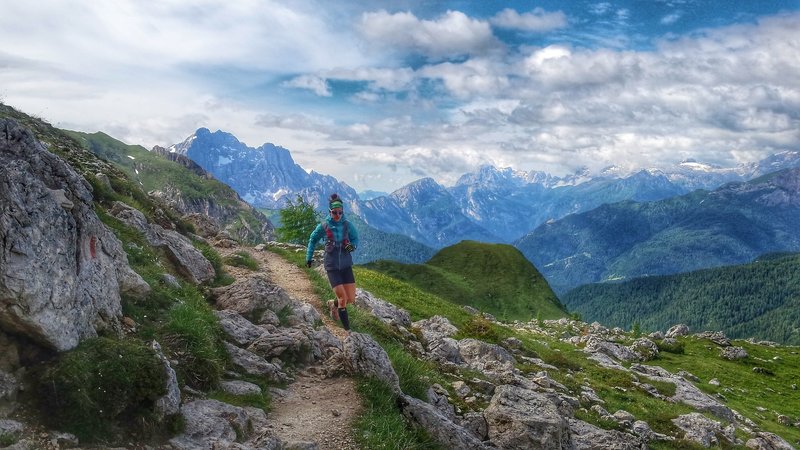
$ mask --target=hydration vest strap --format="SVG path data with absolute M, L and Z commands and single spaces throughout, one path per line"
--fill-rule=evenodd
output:
M 335 239 L 333 233 L 328 224 L 326 220 L 322 224 L 327 237 L 328 241 L 335 244 Z M 342 246 L 349 244 L 348 233 L 348 222 L 344 220 L 343 225 L 344 228 L 343 233 L 343 237 Z

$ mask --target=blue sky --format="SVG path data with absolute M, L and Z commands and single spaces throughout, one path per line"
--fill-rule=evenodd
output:
M 691 0 L 589 1 L 314 1 L 216 0 L 180 1 L 0 0 L 0 100 L 64 128 L 90 132 L 103 131 L 130 144 L 167 146 L 182 141 L 200 127 L 230 132 L 254 148 L 268 142 L 286 147 L 304 168 L 332 175 L 358 189 L 392 190 L 427 175 L 446 185 L 483 164 L 563 175 L 584 167 L 597 171 L 612 163 L 626 170 L 670 166 L 689 158 L 725 166 L 753 161 L 775 152 L 800 149 L 800 1 L 695 1 Z

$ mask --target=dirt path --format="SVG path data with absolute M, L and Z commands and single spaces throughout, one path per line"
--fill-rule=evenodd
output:
M 319 368 L 311 367 L 298 374 L 295 381 L 286 388 L 273 390 L 272 410 L 268 414 L 271 430 L 274 435 L 287 442 L 296 441 L 317 442 L 321 450 L 358 450 L 352 431 L 354 422 L 362 411 L 354 380 L 348 377 L 324 378 Z M 334 323 L 323 306 L 323 301 L 316 295 L 311 283 L 303 270 L 271 252 L 246 247 L 216 248 L 223 257 L 245 250 L 259 262 L 261 269 L 274 283 L 282 287 L 293 299 L 310 304 L 322 315 L 324 324 L 340 339 L 344 339 L 345 331 Z M 252 275 L 250 270 L 226 265 L 225 270 L 237 279 Z

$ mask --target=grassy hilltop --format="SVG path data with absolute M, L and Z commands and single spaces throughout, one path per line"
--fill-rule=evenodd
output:
M 381 261 L 365 265 L 369 269 L 384 273 L 396 279 L 432 293 L 459 305 L 469 305 L 491 314 L 504 321 L 527 321 L 535 318 L 554 319 L 565 317 L 567 313 L 544 278 L 532 264 L 514 247 L 502 244 L 489 244 L 472 241 L 463 241 L 440 251 L 424 264 L 402 264 L 391 261 Z

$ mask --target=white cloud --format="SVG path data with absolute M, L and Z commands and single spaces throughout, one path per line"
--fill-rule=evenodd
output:
M 355 174 L 365 183 L 387 183 L 369 187 L 391 190 L 424 174 L 444 183 L 484 163 L 563 174 L 581 166 L 668 164 L 687 157 L 726 165 L 800 145 L 800 76 L 800 33 L 800 13 L 764 17 L 755 23 L 703 30 L 678 38 L 664 38 L 648 51 L 619 49 L 627 43 L 625 23 L 635 16 L 604 1 L 590 8 L 598 28 L 564 28 L 559 13 L 535 9 L 521 14 L 507 9 L 486 20 L 452 10 L 428 20 L 411 12 L 360 12 L 361 5 L 347 4 L 360 13 L 344 15 L 326 2 L 223 1 L 219 0 L 142 2 L 132 1 L 42 0 L 34 2 L 5 2 L 0 20 L 0 99 L 62 127 L 91 132 L 101 130 L 129 143 L 168 145 L 182 140 L 200 126 L 228 131 L 255 147 L 267 141 L 286 147 L 303 167 L 331 174 L 350 184 Z M 540 47 L 505 45 L 492 32 L 492 26 L 528 31 L 544 30 L 561 22 L 558 32 L 535 37 Z M 302 88 L 318 95 L 295 95 Z
M 605 15 L 613 9 L 613 5 L 608 2 L 600 2 L 588 5 L 587 9 L 591 14 L 600 16 L 601 15 Z
M 495 15 L 490 21 L 494 25 L 501 28 L 517 29 L 525 31 L 538 32 L 546 32 L 565 27 L 567 23 L 566 15 L 562 11 L 548 13 L 543 8 L 536 8 L 529 12 L 521 14 L 511 8 L 506 8 Z
M 683 11 L 675 11 L 663 17 L 660 21 L 660 23 L 666 25 L 670 25 L 675 23 L 679 20 L 680 20 L 683 15 Z
M 143 71 L 149 71 L 166 76 L 176 76 L 187 69 L 197 75 L 213 67 L 221 67 L 227 70 L 238 68 L 271 72 L 279 66 L 281 71 L 298 73 L 336 66 L 364 64 L 365 60 L 361 57 L 350 35 L 324 22 L 315 11 L 286 6 L 283 2 L 250 0 L 227 2 L 221 0 L 140 2 L 133 0 L 122 0 L 111 2 L 94 2 L 79 0 L 43 0 L 35 2 L 5 2 L 0 20 L 0 35 L 6 51 L 74 74 L 91 73 L 99 78 L 109 78 L 127 70 L 133 78 Z
M 744 157 L 798 146 L 800 135 L 800 80 L 783 76 L 787 73 L 800 73 L 800 48 L 791 38 L 800 16 L 788 15 L 765 20 L 758 24 L 707 31 L 692 38 L 662 42 L 656 50 L 643 52 L 577 48 L 561 45 L 530 49 L 516 58 L 473 57 L 459 63 L 447 62 L 424 66 L 404 77 L 404 86 L 417 88 L 422 79 L 437 80 L 458 102 L 436 122 L 422 122 L 411 116 L 378 118 L 346 126 L 326 125 L 315 129 L 353 155 L 348 161 L 361 161 L 362 179 L 377 179 L 378 166 L 392 167 L 394 180 L 431 176 L 441 183 L 454 182 L 460 174 L 486 162 L 526 170 L 546 170 L 560 175 L 584 166 L 598 170 L 612 163 L 627 168 L 666 166 L 691 157 L 727 166 L 741 161 Z
M 326 80 L 318 76 L 310 75 L 301 75 L 283 83 L 283 86 L 304 89 L 312 90 L 316 95 L 324 97 L 329 97 L 332 95 L 328 84 Z
M 423 77 L 440 80 L 451 94 L 460 98 L 468 98 L 476 96 L 490 96 L 499 94 L 510 85 L 504 64 L 485 58 L 473 58 L 462 63 L 456 63 L 446 62 L 421 68 L 418 72 Z
M 322 76 L 331 79 L 354 81 L 364 81 L 369 82 L 369 88 L 375 90 L 383 90 L 396 91 L 405 90 L 411 88 L 414 81 L 414 71 L 408 67 L 394 68 L 386 68 L 360 67 L 351 69 L 338 69 L 325 72 Z
M 472 170 L 481 165 L 495 163 L 483 151 L 470 147 L 454 147 L 436 148 L 423 146 L 407 147 L 398 152 L 382 152 L 365 156 L 369 163 L 392 166 L 414 174 L 418 177 L 434 176 L 442 184 L 453 184 L 461 174 Z
M 420 19 L 410 12 L 391 13 L 383 10 L 376 12 L 363 13 L 359 28 L 365 40 L 384 49 L 420 54 L 434 59 L 479 54 L 500 46 L 499 42 L 493 35 L 487 22 L 471 18 L 459 11 L 448 11 L 436 20 Z

